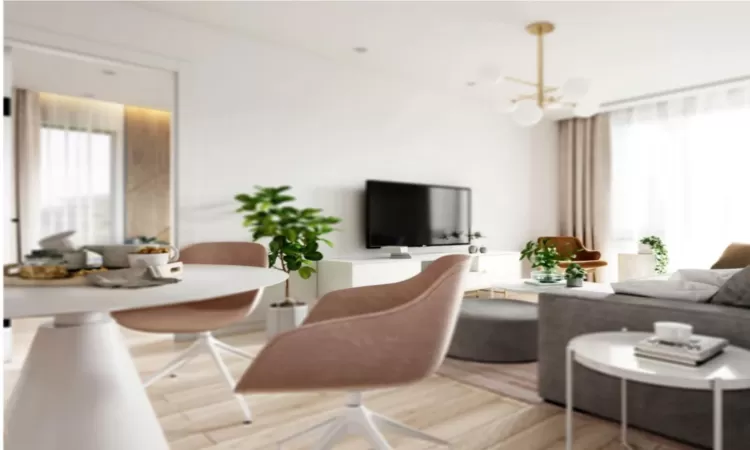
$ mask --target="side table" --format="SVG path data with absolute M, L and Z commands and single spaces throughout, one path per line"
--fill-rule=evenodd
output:
M 735 390 L 750 389 L 750 351 L 733 346 L 726 347 L 724 353 L 698 367 L 691 367 L 636 357 L 634 351 L 635 344 L 653 334 L 649 333 L 623 331 L 587 334 L 576 337 L 568 343 L 566 355 L 566 450 L 573 450 L 573 366 L 575 361 L 592 370 L 621 379 L 621 442 L 626 448 L 630 448 L 627 443 L 627 381 L 632 381 L 660 386 L 687 389 L 713 391 L 713 450 L 723 450 L 723 412 L 722 395 L 724 390 Z

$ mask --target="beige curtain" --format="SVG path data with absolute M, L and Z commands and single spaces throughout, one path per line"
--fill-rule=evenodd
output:
M 37 247 L 38 236 L 31 230 L 36 230 L 39 225 L 39 212 L 41 208 L 39 195 L 41 158 L 40 141 L 41 117 L 40 98 L 39 93 L 23 89 L 16 89 L 14 94 L 15 138 L 15 148 L 17 165 L 18 201 L 19 222 L 18 226 L 19 234 L 19 251 L 24 254 Z
M 575 118 L 559 122 L 560 174 L 560 231 L 562 235 L 579 237 L 586 247 L 606 253 L 606 246 L 608 242 L 609 218 L 609 204 L 611 172 L 611 152 L 609 114 L 600 114 L 590 118 Z M 598 279 L 607 279 L 606 271 L 600 271 Z

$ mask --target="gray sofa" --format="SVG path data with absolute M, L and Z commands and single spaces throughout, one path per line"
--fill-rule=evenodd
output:
M 632 331 L 652 331 L 654 321 L 665 320 L 692 323 L 695 333 L 725 337 L 734 345 L 750 349 L 750 309 L 739 308 L 710 304 L 587 292 L 569 293 L 542 293 L 539 298 L 539 392 L 541 397 L 553 403 L 565 404 L 565 344 L 575 336 L 594 332 L 619 330 L 625 327 Z M 629 422 L 633 426 L 694 445 L 709 448 L 712 442 L 712 405 L 710 392 L 666 388 L 629 383 Z M 576 369 L 574 406 L 582 411 L 614 420 L 619 420 L 619 380 L 587 369 L 579 365 Z M 724 437 L 726 450 L 746 450 L 750 448 L 750 390 L 724 392 Z

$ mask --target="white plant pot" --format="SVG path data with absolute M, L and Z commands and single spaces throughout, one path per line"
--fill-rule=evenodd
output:
M 308 304 L 299 304 L 301 305 L 275 307 L 273 306 L 269 307 L 266 317 L 266 333 L 268 340 L 277 334 L 294 329 L 300 326 L 308 314 Z
M 648 244 L 638 243 L 638 254 L 653 254 L 653 250 L 651 248 Z

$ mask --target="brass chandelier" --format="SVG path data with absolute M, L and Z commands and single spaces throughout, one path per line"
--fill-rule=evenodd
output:
M 576 108 L 579 101 L 588 93 L 589 81 L 579 77 L 568 79 L 561 87 L 549 86 L 544 84 L 544 36 L 554 31 L 555 27 L 552 23 L 544 21 L 530 23 L 526 28 L 527 32 L 537 37 L 537 78 L 535 82 L 508 76 L 492 76 L 495 83 L 503 80 L 534 88 L 534 92 L 520 95 L 510 100 L 512 104 L 511 113 L 515 122 L 522 126 L 531 126 L 536 124 L 543 118 L 544 110 L 554 107 L 563 107 Z

